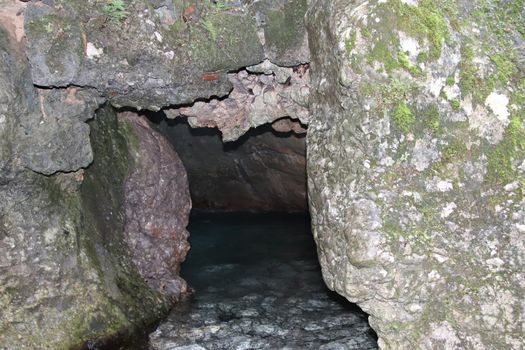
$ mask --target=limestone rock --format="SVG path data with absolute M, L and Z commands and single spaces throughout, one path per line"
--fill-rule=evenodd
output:
M 49 90 L 37 89 L 38 107 L 33 114 L 29 114 L 30 118 L 23 118 L 24 124 L 20 123 L 21 130 L 17 141 L 20 142 L 18 152 L 22 161 L 26 166 L 34 171 L 47 175 L 53 174 L 60 171 L 65 172 L 76 171 L 89 165 L 94 160 L 89 140 L 90 128 L 85 122 L 93 117 L 95 111 L 103 101 L 95 91 L 85 90 L 80 91 L 76 88 Z
M 0 305 L 2 312 L 0 323 L 0 346 L 4 349 L 37 349 L 41 348 L 66 349 L 77 347 L 90 340 L 95 344 L 104 339 L 136 330 L 155 320 L 168 309 L 169 300 L 149 288 L 140 276 L 124 241 L 123 186 L 129 163 L 129 135 L 117 127 L 115 114 L 105 108 L 97 114 L 97 121 L 91 124 L 93 128 L 92 142 L 96 161 L 84 172 L 43 176 L 28 170 L 20 172 L 9 183 L 0 186 Z
M 265 57 L 275 64 L 290 67 L 309 62 L 308 38 L 306 28 L 304 24 L 304 17 L 307 7 L 307 0 L 286 0 L 282 1 L 266 0 L 262 1 L 254 1 L 252 4 L 259 29 L 258 34 L 263 43 L 265 52 Z
M 226 95 L 232 87 L 226 76 L 226 72 L 262 62 L 267 57 L 286 64 L 297 64 L 292 58 L 297 50 L 302 49 L 301 62 L 306 59 L 306 35 L 302 20 L 307 0 L 279 1 L 265 1 L 263 5 L 254 6 L 246 1 L 223 2 L 219 5 L 207 0 L 193 3 L 162 1 L 151 2 L 142 0 L 129 3 L 120 11 L 110 10 L 100 1 L 57 0 L 52 2 L 30 3 L 25 12 L 25 28 L 27 40 L 27 54 L 32 67 L 34 83 L 39 86 L 62 87 L 70 85 L 92 87 L 111 100 L 114 105 L 157 110 L 165 106 L 189 103 L 198 98 Z M 270 18 L 262 24 L 257 18 Z M 264 53 L 268 41 L 268 54 Z
M 92 117 L 95 110 L 103 100 L 95 92 L 88 90 L 80 91 L 74 88 L 58 90 L 44 90 L 34 88 L 24 54 L 22 42 L 17 41 L 16 32 L 0 27 L 0 53 L 3 58 L 3 65 L 0 72 L 0 85 L 2 91 L 0 95 L 0 135 L 2 135 L 0 143 L 0 177 L 14 177 L 16 171 L 26 168 L 48 175 L 61 171 L 76 171 L 92 162 L 92 153 L 89 141 L 89 127 L 84 122 Z
M 194 128 L 203 127 L 212 128 L 217 127 L 221 132 L 223 142 L 235 141 L 250 129 L 285 118 L 290 119 L 297 123 L 288 126 L 290 130 L 305 131 L 301 124 L 307 124 L 309 119 L 308 101 L 309 95 L 309 73 L 307 64 L 302 64 L 292 68 L 280 67 L 267 60 L 257 65 L 248 67 L 238 72 L 228 74 L 228 78 L 234 87 L 226 98 L 213 98 L 208 101 L 198 101 L 190 106 L 164 110 L 168 118 L 175 118 L 181 116 L 188 117 L 189 124 Z M 285 122 L 281 121 L 276 127 L 282 130 L 285 128 Z
M 523 181 L 525 173 L 524 112 L 525 81 L 519 53 L 524 34 L 522 30 L 523 8 L 516 2 L 481 1 L 361 1 L 336 0 L 327 2 L 314 1 L 307 15 L 311 50 L 311 113 L 316 116 L 310 121 L 307 139 L 310 210 L 324 277 L 329 287 L 357 303 L 370 315 L 370 323 L 378 334 L 380 347 L 384 349 L 519 349 L 525 341 L 523 307 L 525 254 Z
M 141 328 L 155 320 L 166 311 L 171 299 L 150 289 L 139 274 L 124 240 L 123 186 L 129 170 L 133 136 L 117 124 L 115 114 L 109 109 L 99 110 L 90 140 L 90 127 L 84 122 L 94 117 L 94 112 L 103 100 L 92 89 L 36 89 L 32 84 L 31 77 L 23 52 L 23 44 L 9 27 L 7 31 L 0 27 L 0 54 L 3 58 L 0 77 L 0 306 L 2 313 L 0 320 L 0 348 L 9 350 L 49 348 L 68 349 L 80 346 L 88 340 L 98 341 Z M 94 153 L 97 160 L 84 172 L 81 168 L 90 165 Z M 0 17 L 5 15 L 5 10 L 17 7 L 2 7 Z

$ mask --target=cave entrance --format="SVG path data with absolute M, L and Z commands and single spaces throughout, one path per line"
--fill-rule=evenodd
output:
M 150 337 L 150 347 L 154 349 L 183 348 L 190 345 L 194 349 L 273 349 L 286 348 L 315 349 L 377 349 L 376 337 L 367 322 L 367 315 L 355 305 L 327 289 L 322 279 L 315 243 L 311 234 L 306 195 L 306 170 L 305 137 L 292 132 L 278 133 L 268 125 L 253 129 L 236 142 L 223 143 L 217 129 L 191 129 L 184 119 L 167 120 L 162 118 L 157 123 L 158 129 L 170 140 L 186 167 L 194 209 L 191 215 L 189 227 L 191 249 L 182 267 L 181 275 L 195 291 L 190 301 L 180 304 Z

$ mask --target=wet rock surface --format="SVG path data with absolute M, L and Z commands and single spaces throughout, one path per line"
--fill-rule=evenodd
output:
M 211 350 L 226 349 L 377 349 L 377 344 L 366 319 L 366 314 L 327 290 L 322 280 L 313 242 L 309 232 L 308 218 L 300 215 L 293 216 L 230 214 L 200 214 L 192 217 L 190 226 L 192 249 L 181 273 L 195 289 L 194 300 L 176 308 L 166 322 L 162 323 L 150 337 L 150 348 L 157 350 L 207 349 Z
M 223 145 L 218 130 L 202 129 L 193 129 L 181 119 L 173 121 L 162 121 L 159 125 L 159 130 L 171 141 L 185 165 L 188 175 L 192 200 L 195 208 L 234 211 L 267 211 L 300 212 L 307 211 L 306 184 L 306 148 L 304 136 L 299 136 L 289 133 L 283 134 L 275 133 L 269 125 L 250 131 L 238 141 Z

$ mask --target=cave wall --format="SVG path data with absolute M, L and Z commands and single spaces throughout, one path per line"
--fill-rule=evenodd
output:
M 362 307 L 370 316 L 370 324 L 377 332 L 381 349 L 521 349 L 525 341 L 524 322 L 525 204 L 524 199 L 525 117 L 524 32 L 518 23 L 523 23 L 523 2 L 480 1 L 362 1 L 312 1 L 307 17 L 311 55 L 311 120 L 308 131 L 308 185 L 313 228 L 324 278 L 328 286 Z
M 169 144 L 139 117 L 116 117 L 113 107 L 147 108 L 153 110 L 179 103 L 190 103 L 196 98 L 227 95 L 232 86 L 225 73 L 269 59 L 282 65 L 307 61 L 306 34 L 302 22 L 306 1 L 260 2 L 248 7 L 233 2 L 222 8 L 207 2 L 137 1 L 127 2 L 122 18 L 114 18 L 101 1 L 36 1 L 0 0 L 0 166 L 0 305 L 2 312 L 0 323 L 0 345 L 1 349 L 75 348 L 91 340 L 102 341 L 118 334 L 126 334 L 158 319 L 185 290 L 185 284 L 178 276 L 179 265 L 187 250 L 185 226 L 190 205 L 186 177 L 179 160 Z M 144 264 L 154 256 L 157 265 Z M 174 197 L 157 198 L 169 192 Z M 161 150 L 162 157 L 150 153 Z M 178 191 L 165 191 L 174 185 Z M 153 181 L 149 174 L 163 181 Z
M 2 319 L 0 325 L 0 346 L 5 349 L 68 349 L 81 346 L 87 340 L 124 334 L 143 327 L 167 311 L 169 299 L 147 287 L 140 277 L 123 239 L 124 216 L 122 211 L 123 195 L 121 189 L 129 166 L 128 148 L 129 134 L 117 128 L 115 112 L 107 108 L 98 112 L 92 126 L 98 135 L 90 140 L 97 158 L 90 170 L 46 176 L 27 170 L 19 170 L 15 178 L 2 184 L 0 212 L 2 232 L 0 251 L 2 259 L 1 296 Z M 76 137 L 72 132 L 69 137 Z
M 5 349 L 65 349 L 78 348 L 88 340 L 107 339 L 114 336 L 131 333 L 158 319 L 185 288 L 165 291 L 148 286 L 134 260 L 125 238 L 125 182 L 131 169 L 140 165 L 144 160 L 134 146 L 141 139 L 124 122 L 118 123 L 114 110 L 108 106 L 101 108 L 105 98 L 91 88 L 42 89 L 34 86 L 29 65 L 25 57 L 23 36 L 19 34 L 23 6 L 15 2 L 3 2 L 0 13 L 0 53 L 3 62 L 0 74 L 0 234 L 0 306 L 2 313 L 0 324 L 0 348 Z M 169 267 L 175 274 L 186 251 L 182 250 L 175 261 L 169 260 Z M 170 213 L 184 223 L 189 213 L 187 209 Z M 185 181 L 185 173 L 179 174 Z
M 172 143 L 183 162 L 188 174 L 193 207 L 199 209 L 234 211 L 263 211 L 304 212 L 308 211 L 306 193 L 306 150 L 305 137 L 291 133 L 276 133 L 270 125 L 251 130 L 235 142 L 223 143 L 219 132 L 215 129 L 192 129 L 185 121 L 175 122 L 163 121 L 158 128 Z

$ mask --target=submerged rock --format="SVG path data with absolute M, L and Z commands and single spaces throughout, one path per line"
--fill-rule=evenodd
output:
M 524 101 L 525 83 L 521 58 L 523 7 L 517 2 L 483 1 L 360 1 L 335 0 L 313 2 L 307 16 L 310 35 L 312 92 L 311 107 L 312 117 L 308 131 L 308 167 L 310 210 L 324 278 L 329 287 L 360 305 L 370 316 L 370 323 L 378 334 L 380 347 L 384 349 L 520 349 L 525 341 L 523 308 L 525 252 L 524 237 L 525 218 L 523 192 L 525 149 Z
M 309 220 L 308 216 L 290 215 L 205 214 L 193 217 L 190 226 L 192 249 L 188 258 L 188 265 L 183 266 L 183 275 L 196 289 L 195 298 L 175 308 L 167 319 L 150 336 L 150 346 L 156 350 L 173 350 L 196 349 L 216 350 L 227 349 L 323 349 L 372 350 L 377 349 L 377 343 L 362 311 L 327 290 L 322 281 L 314 243 L 309 232 Z

